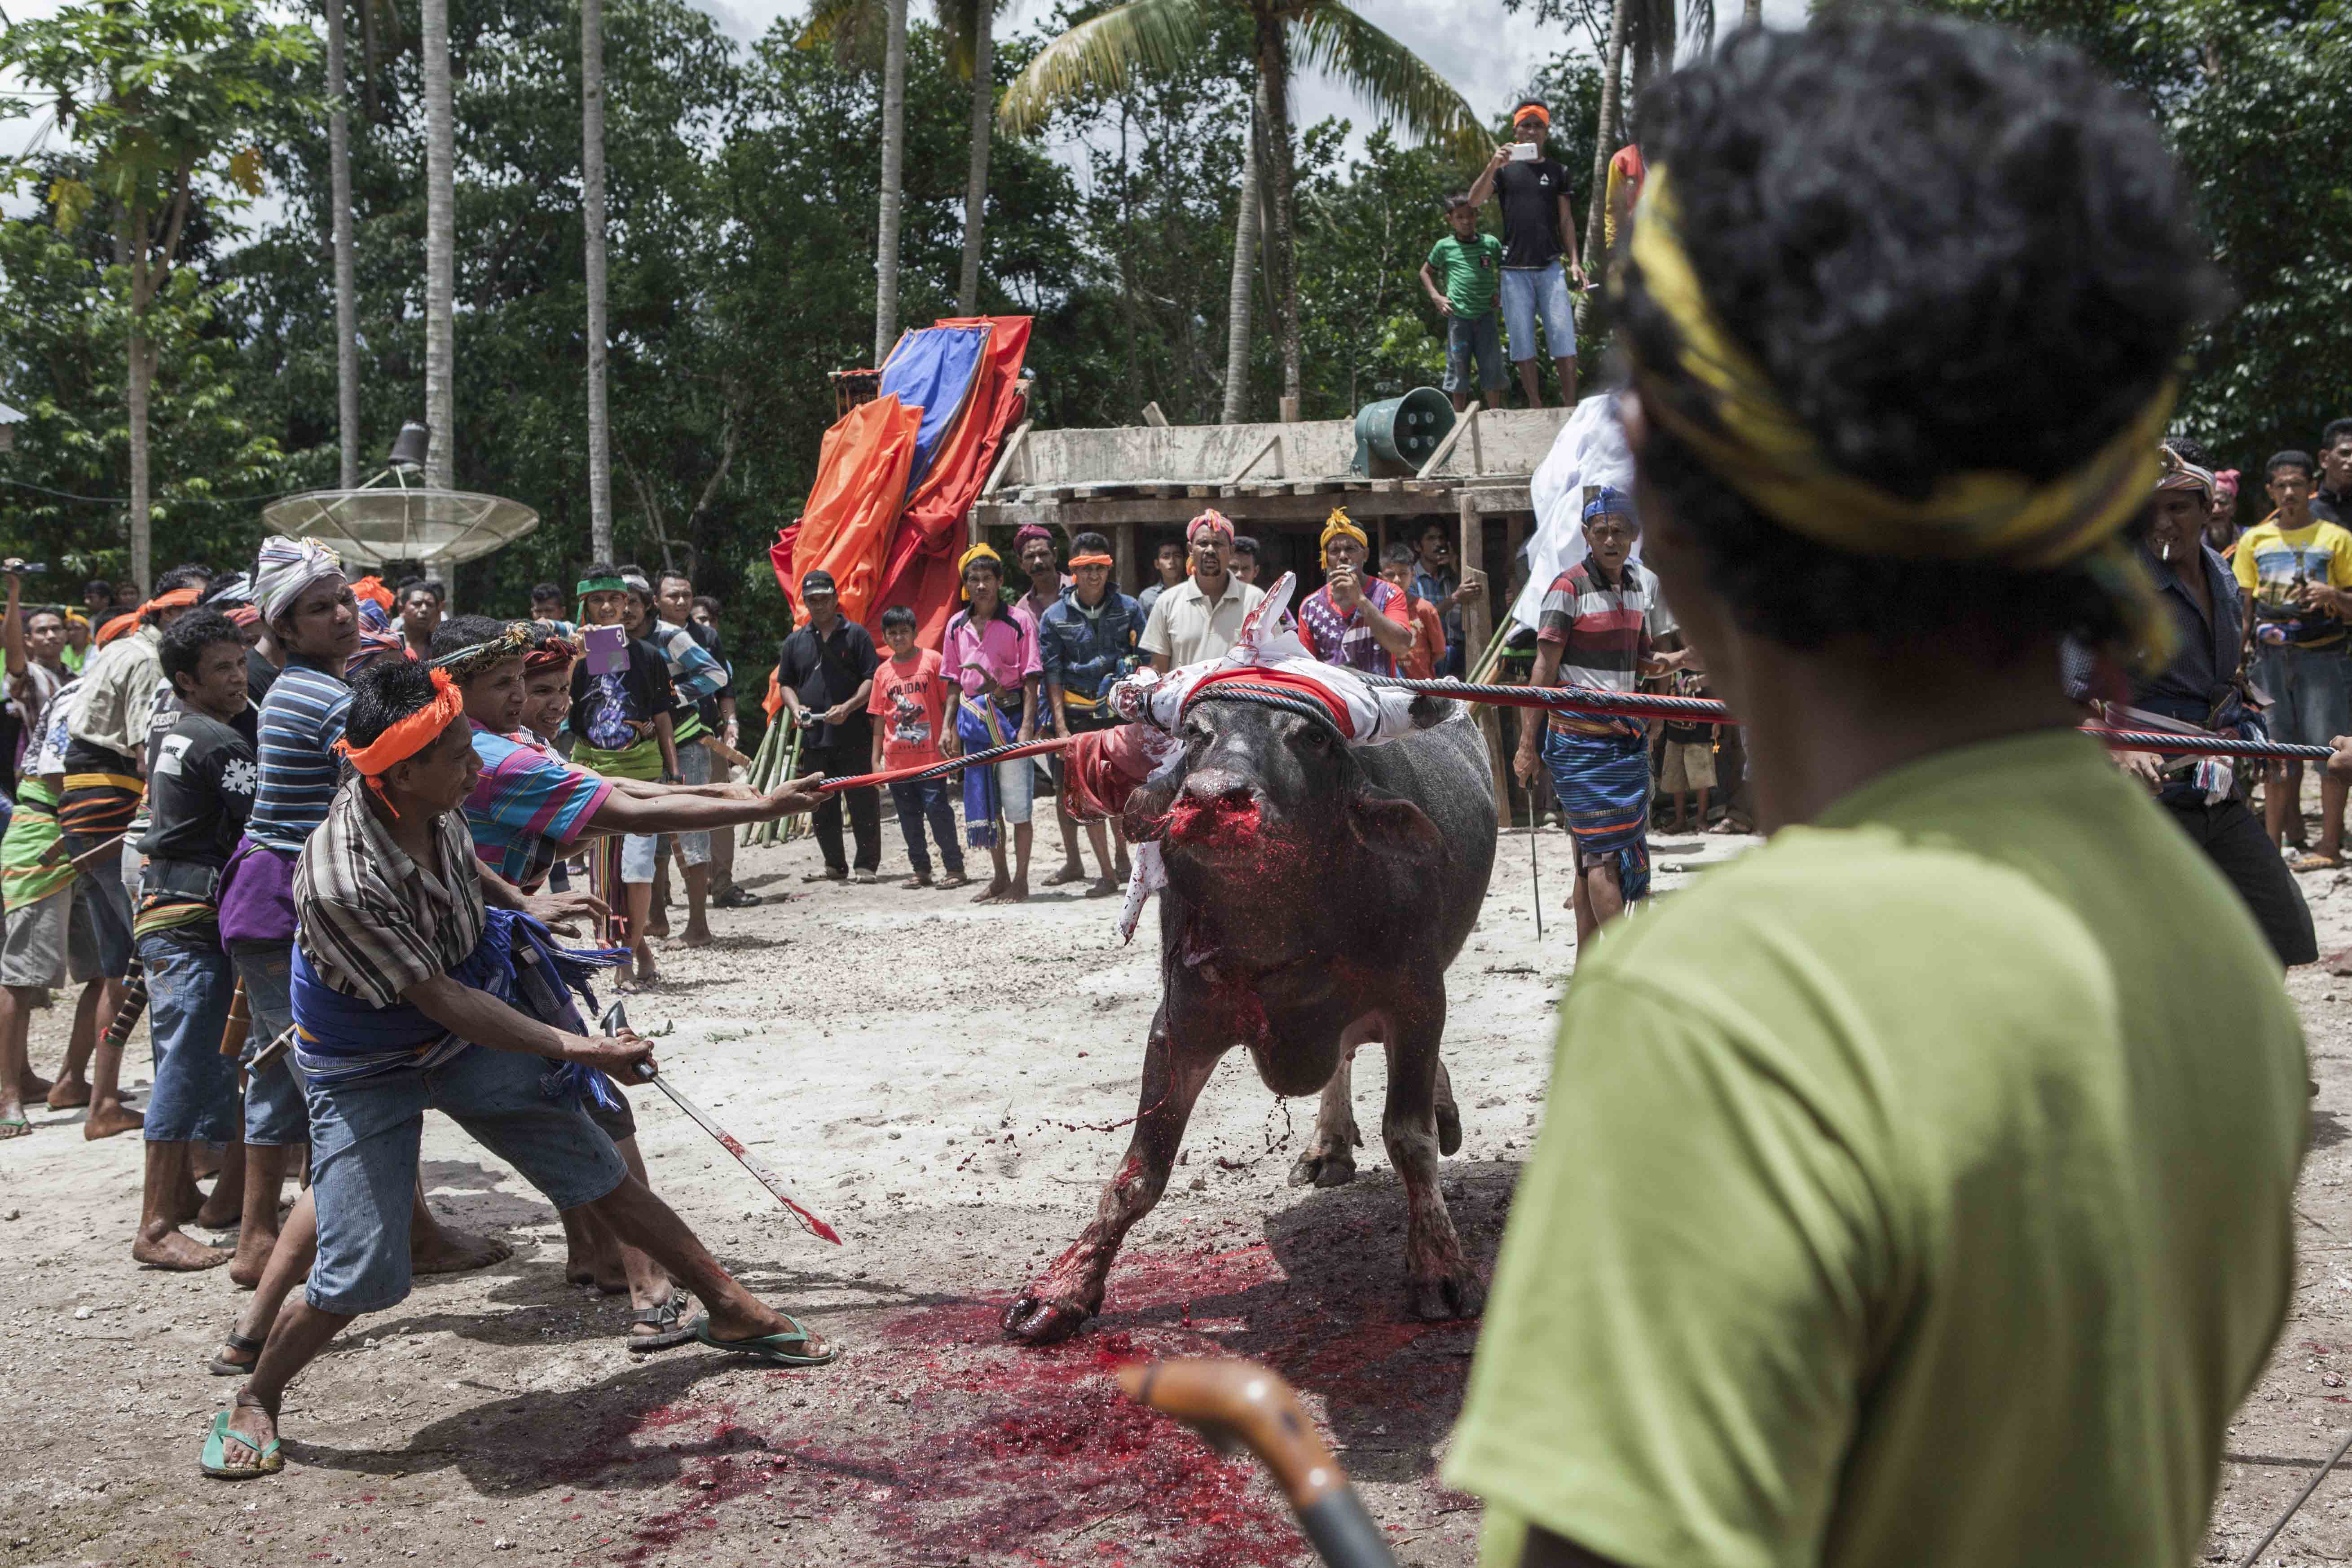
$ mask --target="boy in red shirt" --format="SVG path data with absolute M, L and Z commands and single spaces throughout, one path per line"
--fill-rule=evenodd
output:
M 1413 586 L 1417 560 L 1412 545 L 1398 542 L 1388 546 L 1383 553 L 1381 576 L 1399 592 L 1388 609 L 1391 616 L 1412 626 L 1415 637 L 1412 647 L 1398 659 L 1400 673 L 1408 679 L 1431 679 L 1444 659 L 1446 647 L 1443 622 L 1434 606 L 1416 593 Z
M 872 770 L 877 772 L 933 764 L 942 761 L 942 742 L 954 747 L 954 730 L 942 727 L 948 692 L 938 653 L 916 647 L 916 616 L 910 608 L 898 605 L 884 611 L 880 625 L 891 656 L 876 669 L 867 711 L 880 720 L 874 727 Z M 889 787 L 914 873 L 900 885 L 909 889 L 934 886 L 931 867 L 922 834 L 927 817 L 948 874 L 937 886 L 953 889 L 968 883 L 946 779 L 891 782 Z

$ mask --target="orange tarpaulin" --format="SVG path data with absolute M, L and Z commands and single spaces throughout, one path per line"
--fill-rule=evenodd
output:
M 790 540 L 772 552 L 798 625 L 807 620 L 799 584 L 809 571 L 822 568 L 834 575 L 842 614 L 861 623 L 877 613 L 886 561 L 914 457 L 921 410 L 887 395 L 852 410 L 823 436 L 817 478 L 802 517 Z

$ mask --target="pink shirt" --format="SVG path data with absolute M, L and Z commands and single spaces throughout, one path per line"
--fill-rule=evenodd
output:
M 941 657 L 941 677 L 956 682 L 968 697 L 980 694 L 982 673 L 1016 695 L 1025 677 L 1043 675 L 1034 621 L 1026 610 L 1013 604 L 1009 621 L 1001 616 L 992 617 L 982 629 L 974 630 L 969 609 L 958 611 L 947 625 Z

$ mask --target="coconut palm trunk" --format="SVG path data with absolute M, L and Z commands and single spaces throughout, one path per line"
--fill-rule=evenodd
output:
M 1251 121 L 1246 140 L 1240 193 L 1236 204 L 1236 226 L 1228 297 L 1228 331 L 1225 381 L 1221 424 L 1238 424 L 1246 420 L 1254 285 L 1254 266 L 1260 239 L 1259 207 L 1259 171 L 1263 162 L 1259 120 L 1254 100 Z
M 604 94 L 601 0 L 582 0 L 581 19 L 583 100 L 583 186 L 585 235 L 584 279 L 586 295 L 588 456 L 593 558 L 601 562 L 614 561 L 611 484 L 611 458 L 607 392 L 607 278 L 604 141 Z
M 907 39 L 907 0 L 888 0 L 882 109 L 882 164 L 877 240 L 874 363 L 879 367 L 898 336 L 900 233 L 905 139 L 904 132 Z
M 1603 239 L 1608 166 L 1617 144 L 1626 27 L 1630 0 L 1614 0 L 1604 53 L 1604 68 L 1597 124 L 1591 190 L 1584 235 L 1583 266 L 1588 277 L 1599 278 L 1604 262 Z M 1582 327 L 1593 296 L 1589 290 L 1577 300 L 1578 325 Z
M 1257 26 L 1254 55 L 1265 111 L 1265 142 L 1272 187 L 1272 250 L 1277 331 L 1284 371 L 1279 417 L 1286 424 L 1301 418 L 1301 342 L 1294 246 L 1296 225 L 1294 151 L 1288 120 L 1289 55 L 1284 18 L 1268 5 L 1256 9 Z
M 130 536 L 132 577 L 143 596 L 152 582 L 152 518 L 149 422 L 150 397 L 156 357 L 151 341 L 144 330 L 142 313 L 133 311 L 128 333 L 128 364 L 127 402 L 131 500 Z
M 430 437 L 425 470 L 429 486 L 454 489 L 454 110 L 449 53 L 448 0 L 422 0 L 423 73 L 425 101 L 427 183 L 425 281 L 425 403 Z
M 972 67 L 970 161 L 965 209 L 965 228 L 957 310 L 961 316 L 977 313 L 984 235 L 984 215 L 995 108 L 993 78 L 993 0 L 975 0 L 972 9 Z
M 348 489 L 359 485 L 358 366 L 356 346 L 356 294 L 349 116 L 347 110 L 346 0 L 327 0 L 327 71 L 331 212 L 331 226 L 334 275 L 340 486 Z

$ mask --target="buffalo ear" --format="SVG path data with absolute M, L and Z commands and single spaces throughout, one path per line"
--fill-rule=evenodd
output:
M 1350 801 L 1350 810 L 1359 837 L 1373 849 L 1420 858 L 1442 856 L 1445 847 L 1443 835 L 1428 816 L 1413 801 L 1368 785 L 1356 792 Z

